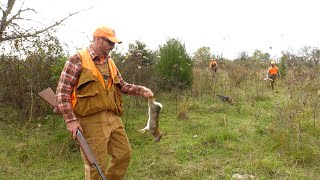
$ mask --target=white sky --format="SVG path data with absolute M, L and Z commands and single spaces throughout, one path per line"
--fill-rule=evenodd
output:
M 117 35 L 124 43 L 119 48 L 126 51 L 129 43 L 134 43 L 135 39 L 143 42 L 152 50 L 156 49 L 170 38 L 178 38 L 185 46 L 190 55 L 203 45 L 211 48 L 211 53 L 222 55 L 226 58 L 235 59 L 241 51 L 246 51 L 251 55 L 255 48 L 270 53 L 272 57 L 279 57 L 282 50 L 292 49 L 297 50 L 305 46 L 312 46 L 319 47 L 320 39 L 320 12 L 319 8 L 320 1 L 314 0 L 115 0 L 111 1 L 105 0 L 55 0 L 49 1 L 25 0 L 25 7 L 32 7 L 39 13 L 32 17 L 48 24 L 60 19 L 70 13 L 93 6 L 94 7 L 68 19 L 61 28 L 59 37 L 72 48 L 89 46 L 94 29 L 101 25 L 108 25 L 115 29 Z

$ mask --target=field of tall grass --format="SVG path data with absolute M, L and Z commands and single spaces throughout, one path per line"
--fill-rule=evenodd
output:
M 146 179 L 280 179 L 319 179 L 320 163 L 320 155 L 319 92 L 319 77 L 316 71 L 288 71 L 287 76 L 277 81 L 276 89 L 272 92 L 267 81 L 263 81 L 266 68 L 254 67 L 248 72 L 248 68 L 235 64 L 224 64 L 215 75 L 206 69 L 193 69 L 193 86 L 185 91 L 175 90 L 156 94 L 156 99 L 164 105 L 160 115 L 160 129 L 166 133 L 160 142 L 155 142 L 150 134 L 142 134 L 137 131 L 145 126 L 147 118 L 147 102 L 144 98 L 124 96 L 125 112 L 122 119 L 127 131 L 132 148 L 132 159 L 125 178 L 129 180 Z M 14 110 L 0 105 L 0 179 L 84 179 L 83 163 L 77 145 L 71 138 L 61 117 L 54 115 L 49 115 L 35 119 L 28 123 L 20 123 L 14 120 L 18 117 Z M 234 106 L 218 99 L 218 95 L 232 96 L 235 101 Z

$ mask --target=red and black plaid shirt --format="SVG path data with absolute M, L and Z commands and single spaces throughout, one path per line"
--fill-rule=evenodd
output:
M 71 96 L 73 90 L 77 83 L 78 78 L 79 78 L 82 71 L 82 66 L 80 56 L 77 52 L 67 60 L 61 74 L 57 88 L 56 92 L 56 96 L 58 104 L 60 110 L 63 115 L 65 122 L 69 122 L 72 121 L 77 120 L 76 116 L 72 108 L 70 95 Z M 117 76 L 118 76 L 120 80 L 121 88 L 122 93 L 130 95 L 138 96 L 142 96 L 145 91 L 145 87 L 127 83 L 123 81 L 122 77 L 118 70 Z M 91 46 L 87 48 L 89 53 L 95 64 L 103 64 L 107 65 L 108 58 L 101 59 L 94 51 Z

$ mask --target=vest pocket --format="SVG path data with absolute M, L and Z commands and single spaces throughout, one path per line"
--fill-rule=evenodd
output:
M 85 87 L 78 89 L 76 94 L 77 98 L 77 102 L 76 111 L 78 115 L 83 116 L 96 112 L 101 111 L 102 103 L 100 97 L 101 99 L 101 96 L 97 87 L 95 86 L 97 86 L 99 82 L 98 82 L 92 81 L 94 82 L 86 83 Z
M 96 91 L 93 91 L 81 94 L 77 94 L 78 99 L 79 98 L 90 97 L 94 96 L 99 93 L 98 90 L 94 90 Z

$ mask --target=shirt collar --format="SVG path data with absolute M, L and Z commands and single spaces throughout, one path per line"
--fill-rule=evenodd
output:
M 104 56 L 99 57 L 96 53 L 92 47 L 92 46 L 91 44 L 88 48 L 88 51 L 92 60 L 93 60 L 95 64 L 103 64 L 107 63 L 107 59 L 110 57 L 102 57 Z

